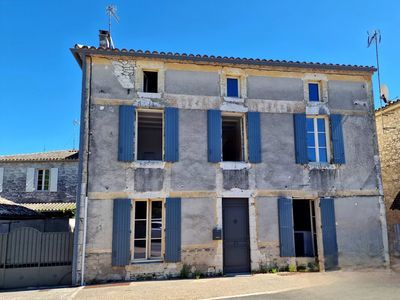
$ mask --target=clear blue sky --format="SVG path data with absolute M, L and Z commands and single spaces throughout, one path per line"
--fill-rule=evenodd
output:
M 378 28 L 382 34 L 380 53 L 382 82 L 388 84 L 391 98 L 400 95 L 400 86 L 396 85 L 400 68 L 399 54 L 400 44 L 400 1 L 343 0 L 301 1 L 204 0 L 200 1 L 144 0 L 115 1 L 110 3 L 117 4 L 120 23 L 114 26 L 113 37 L 117 48 L 127 48 L 246 57 L 369 65 L 375 65 L 374 50 L 366 48 L 367 30 Z M 72 148 L 74 135 L 77 136 L 77 130 L 72 124 L 80 115 L 81 71 L 68 49 L 76 43 L 98 46 L 98 29 L 107 29 L 105 7 L 110 1 L 67 0 L 63 1 L 0 0 L 0 37 L 3 44 L 0 48 L 0 129 L 0 154 L 8 154 Z

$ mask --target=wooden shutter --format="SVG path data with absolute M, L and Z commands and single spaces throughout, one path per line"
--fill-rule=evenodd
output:
M 118 161 L 124 161 L 128 162 L 134 160 L 134 143 L 135 113 L 135 106 L 121 105 L 119 108 L 119 122 L 118 145 Z
M 294 114 L 294 131 L 295 153 L 295 159 L 297 164 L 307 164 L 308 162 L 307 148 L 306 133 L 306 115 L 304 114 Z
M 330 269 L 335 268 L 338 264 L 338 251 L 336 231 L 335 211 L 334 206 L 334 199 L 330 198 L 321 198 L 320 201 L 321 218 L 323 241 L 323 245 L 325 264 L 325 269 Z
M 292 199 L 286 198 L 278 198 L 278 207 L 279 225 L 280 247 L 280 257 L 295 257 L 295 250 L 293 220 L 293 214 Z
M 166 227 L 165 250 L 165 262 L 179 262 L 181 259 L 181 198 L 166 198 L 166 214 L 165 212 L 166 219 Z
M 165 109 L 165 161 L 171 162 L 175 162 L 179 160 L 179 110 L 176 108 L 169 107 Z
M 50 171 L 50 185 L 49 189 L 51 192 L 55 192 L 57 191 L 58 181 L 58 168 L 51 168 Z
M 131 199 L 115 199 L 113 202 L 113 209 L 112 252 L 112 266 L 124 266 L 129 264 L 130 260 L 130 255 L 131 217 Z
M 33 168 L 27 168 L 26 181 L 26 192 L 33 192 L 35 189 L 35 169 Z
M 260 163 L 261 161 L 261 138 L 260 117 L 260 113 L 258 112 L 248 112 L 247 115 L 247 121 L 248 139 L 248 143 L 249 161 L 252 163 Z
M 4 172 L 4 168 L 0 168 L 0 192 L 4 191 L 3 190 L 3 182 Z
M 331 134 L 332 138 L 333 158 L 333 163 L 338 164 L 344 164 L 345 162 L 344 140 L 343 139 L 342 120 L 342 116 L 340 115 L 334 114 L 330 116 Z
M 208 161 L 216 163 L 221 161 L 222 153 L 222 126 L 221 111 L 217 110 L 208 110 Z

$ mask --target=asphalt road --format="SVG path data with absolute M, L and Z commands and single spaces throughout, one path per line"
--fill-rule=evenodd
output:
M 322 273 L 295 273 L 265 274 L 207 279 L 189 280 L 174 280 L 118 283 L 80 287 L 19 291 L 0 292 L 0 299 L 97 299 L 188 299 L 314 299 L 333 299 L 337 300 L 356 299 L 400 299 L 400 273 L 380 270 L 352 272 L 339 271 Z

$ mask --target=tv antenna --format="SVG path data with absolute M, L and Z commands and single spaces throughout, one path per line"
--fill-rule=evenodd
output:
M 112 48 L 114 48 L 113 41 L 112 43 L 111 30 L 111 22 L 113 17 L 118 24 L 119 22 L 119 18 L 117 14 L 117 9 L 115 5 L 111 4 L 106 7 L 106 13 L 108 16 L 108 29 L 110 37 Z

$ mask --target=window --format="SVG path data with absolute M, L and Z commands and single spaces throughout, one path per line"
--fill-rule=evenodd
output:
M 158 91 L 158 72 L 154 71 L 143 71 L 143 92 L 152 93 L 157 93 Z
M 227 78 L 227 97 L 239 97 L 239 82 L 238 78 Z
M 134 243 L 134 260 L 158 260 L 162 258 L 163 221 L 163 200 L 135 200 L 134 213 L 134 235 L 133 239 Z
M 49 189 L 50 174 L 50 170 L 48 169 L 38 169 L 37 172 L 37 177 L 36 190 L 41 191 L 48 191 Z
M 307 141 L 307 150 L 308 158 L 309 162 L 318 162 L 327 163 L 329 155 L 329 149 L 327 146 L 328 142 L 328 138 L 326 130 L 327 126 L 327 119 L 322 117 L 309 117 L 306 119 Z
M 244 120 L 244 116 L 228 115 L 226 116 L 222 116 L 222 161 L 244 161 L 244 145 L 243 141 L 244 139 L 243 134 L 244 130 L 243 129 Z
M 137 118 L 137 160 L 163 160 L 163 112 L 159 111 L 138 111 Z
M 320 87 L 319 83 L 308 83 L 309 97 L 309 101 L 313 101 L 316 102 L 320 101 Z
M 309 200 L 293 200 L 293 217 L 294 231 L 295 249 L 295 253 L 296 257 L 314 257 L 317 252 L 316 234 L 315 227 L 315 213 L 314 202 Z

